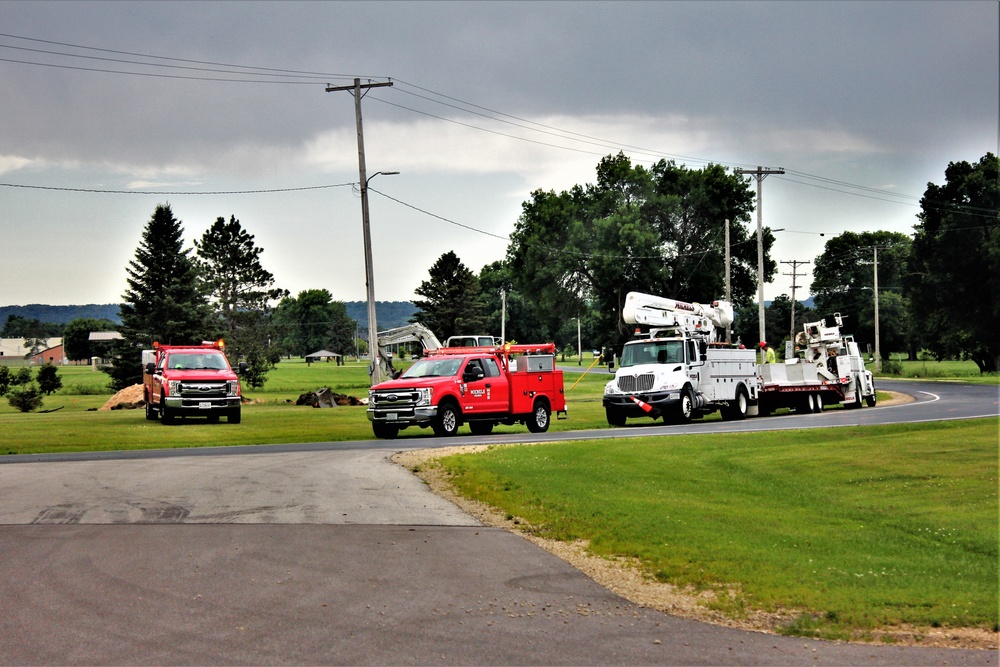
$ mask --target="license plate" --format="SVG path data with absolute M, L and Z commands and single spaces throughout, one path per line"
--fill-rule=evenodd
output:
M 398 419 L 398 417 L 397 413 L 387 413 L 385 418 L 389 421 L 394 421 Z
M 205 410 L 207 409 L 211 409 L 212 405 L 211 402 L 205 401 L 199 403 L 199 409 Z

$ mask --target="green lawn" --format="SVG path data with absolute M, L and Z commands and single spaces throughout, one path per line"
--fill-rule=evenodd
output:
M 786 633 L 831 638 L 860 638 L 874 628 L 898 625 L 997 628 L 998 482 L 997 421 L 989 420 L 755 434 L 691 436 L 490 448 L 486 453 L 441 459 L 458 490 L 523 521 L 541 536 L 562 540 L 587 540 L 596 555 L 635 557 L 656 580 L 718 592 L 715 607 L 736 618 L 752 609 L 803 611 Z

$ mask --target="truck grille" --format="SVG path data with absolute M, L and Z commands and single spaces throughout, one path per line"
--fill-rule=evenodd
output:
M 654 374 L 649 373 L 638 375 L 625 375 L 619 376 L 617 383 L 619 390 L 624 393 L 632 393 L 647 392 L 652 390 L 654 382 Z
M 180 392 L 180 396 L 185 399 L 195 399 L 225 398 L 228 394 L 228 382 L 185 381 L 181 383 Z
M 411 390 L 374 392 L 370 395 L 370 402 L 373 407 L 379 409 L 391 409 L 415 406 L 419 399 L 419 393 Z

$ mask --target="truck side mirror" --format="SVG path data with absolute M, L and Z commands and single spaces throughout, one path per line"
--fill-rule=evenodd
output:
M 151 375 L 155 373 L 155 363 L 151 362 L 150 362 L 145 365 L 145 373 Z
M 463 382 L 467 383 L 482 380 L 485 376 L 483 369 L 477 367 L 467 369 L 463 374 Z
M 248 369 L 248 364 L 245 362 L 239 362 L 238 367 L 238 371 L 237 371 L 239 375 L 243 375 L 247 373 Z

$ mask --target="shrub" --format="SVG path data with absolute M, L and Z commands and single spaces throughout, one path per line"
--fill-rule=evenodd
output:
M 23 385 L 19 385 L 9 390 L 7 394 L 8 401 L 11 406 L 21 412 L 28 412 L 33 411 L 42 406 L 43 401 L 42 394 L 38 387 L 33 383 Z
M 881 372 L 886 375 L 891 375 L 898 376 L 903 374 L 903 367 L 900 361 L 889 359 L 884 359 L 881 364 Z

